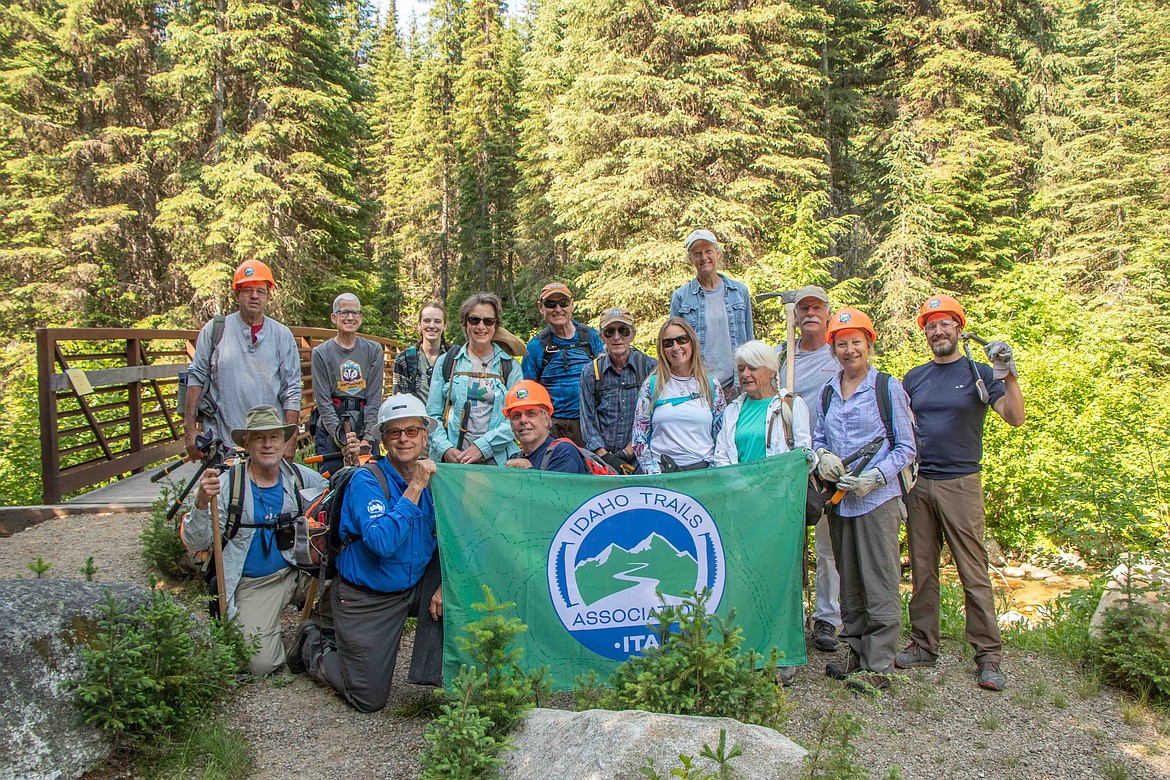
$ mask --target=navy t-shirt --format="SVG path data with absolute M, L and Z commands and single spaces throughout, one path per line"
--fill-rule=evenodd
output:
M 574 474 L 585 474 L 590 473 L 581 454 L 573 444 L 562 442 L 553 447 L 546 470 Z M 540 469 L 545 453 L 549 446 L 555 440 L 550 436 L 539 447 L 526 457 L 535 469 Z
M 943 364 L 933 361 L 913 368 L 906 374 L 902 384 L 910 399 L 910 406 L 915 415 L 921 475 L 929 479 L 946 480 L 977 473 L 981 470 L 983 427 L 988 407 L 980 402 L 969 361 L 964 358 Z M 1003 382 L 993 379 L 993 370 L 988 364 L 976 363 L 993 405 L 1006 394 Z

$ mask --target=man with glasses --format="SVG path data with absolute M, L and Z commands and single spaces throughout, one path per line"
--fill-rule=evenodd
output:
M 737 396 L 735 351 L 743 344 L 753 339 L 753 322 L 750 295 L 747 286 L 718 273 L 718 266 L 723 258 L 723 250 L 715 235 L 710 230 L 700 229 L 691 232 L 683 242 L 688 259 L 695 269 L 696 277 L 673 292 L 670 303 L 670 316 L 679 316 L 686 320 L 697 333 L 702 360 L 712 376 L 722 387 L 729 402 Z
M 552 434 L 553 438 L 569 438 L 580 446 L 585 446 L 580 424 L 579 381 L 583 368 L 605 350 L 597 330 L 572 319 L 573 303 L 572 294 L 567 286 L 558 282 L 551 282 L 542 289 L 537 305 L 548 326 L 530 340 L 522 365 L 524 378 L 538 382 L 548 390 L 553 403 Z
M 913 585 L 909 609 L 912 641 L 894 660 L 898 668 L 935 667 L 940 646 L 940 552 L 944 538 L 950 548 L 965 595 L 966 639 L 974 647 L 978 687 L 996 691 L 1006 688 L 1006 678 L 1001 669 L 1002 646 L 983 537 L 985 519 L 983 493 L 980 478 L 983 430 L 988 406 L 1013 428 L 1022 425 L 1026 414 L 1011 347 L 1002 341 L 989 342 L 984 349 L 991 365 L 963 359 L 958 340 L 966 324 L 965 312 L 957 300 L 941 293 L 926 300 L 918 317 L 934 359 L 907 372 L 903 383 L 916 421 L 920 467 L 917 482 L 906 498 L 907 530 Z
M 596 358 L 582 371 L 579 382 L 580 420 L 586 447 L 595 452 L 620 474 L 633 474 L 637 466 L 631 443 L 634 413 L 641 384 L 657 365 L 657 360 L 631 346 L 636 329 L 633 317 L 626 308 L 615 307 L 606 310 L 599 320 L 606 353 Z
M 356 335 L 362 322 L 361 303 L 355 295 L 343 292 L 333 301 L 331 319 L 337 330 L 335 336 L 313 348 L 311 355 L 311 373 L 315 404 L 315 453 L 323 458 L 317 468 L 322 472 L 335 473 L 345 463 L 356 464 L 361 447 L 366 446 L 372 450 L 377 447 L 376 415 L 382 399 L 385 362 L 383 346 Z
M 239 311 L 226 316 L 216 316 L 203 327 L 196 341 L 195 353 L 187 375 L 187 389 L 183 413 L 186 450 L 190 459 L 199 460 L 205 456 L 196 443 L 198 423 L 216 439 L 229 442 L 231 431 L 245 427 L 248 410 L 259 405 L 270 405 L 282 411 L 285 423 L 298 426 L 302 399 L 300 356 L 295 339 L 287 327 L 265 315 L 275 283 L 270 268 L 262 262 L 249 259 L 234 271 L 232 286 Z M 297 436 L 291 436 L 285 445 L 284 458 L 291 460 L 295 453 Z

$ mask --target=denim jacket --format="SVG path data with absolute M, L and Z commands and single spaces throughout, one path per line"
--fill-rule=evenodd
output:
M 442 354 L 435 364 L 426 408 L 429 415 L 439 420 L 440 426 L 430 434 L 429 440 L 432 457 L 439 461 L 447 449 L 457 446 L 463 407 L 467 397 L 469 377 L 459 373 L 470 371 L 472 367 L 465 344 L 458 351 L 451 381 L 444 383 L 442 366 L 447 356 Z M 519 451 L 508 420 L 503 416 L 503 408 L 507 392 L 522 378 L 519 366 L 514 364 L 511 368 L 506 386 L 498 379 L 493 379 L 494 401 L 487 432 L 473 441 L 464 441 L 463 446 L 475 444 L 485 456 L 484 463 L 502 465 Z M 501 363 L 514 360 L 499 345 L 493 345 L 495 351 L 488 371 L 502 376 Z M 451 401 L 450 417 L 444 421 L 444 412 L 448 395 Z
M 732 341 L 731 348 L 732 352 L 743 344 L 753 339 L 753 319 L 749 292 L 747 286 L 718 273 L 725 286 L 724 302 L 726 306 L 728 326 Z M 701 349 L 706 343 L 706 323 L 705 298 L 702 294 L 699 281 L 696 277 L 675 290 L 671 297 L 670 308 L 670 316 L 682 316 L 696 331 Z

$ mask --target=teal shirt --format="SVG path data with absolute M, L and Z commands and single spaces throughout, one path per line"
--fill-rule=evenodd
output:
M 757 401 L 746 397 L 737 420 L 734 439 L 739 463 L 762 459 L 766 456 L 766 432 L 767 414 L 772 398 L 768 397 Z

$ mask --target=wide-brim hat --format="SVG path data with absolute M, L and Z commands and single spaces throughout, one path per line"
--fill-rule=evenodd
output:
M 285 443 L 289 441 L 296 435 L 298 428 L 297 424 L 286 424 L 280 412 L 274 407 L 270 405 L 260 405 L 249 410 L 246 416 L 245 427 L 233 429 L 231 433 L 231 438 L 234 443 L 241 448 L 245 447 L 248 434 L 254 432 L 277 430 L 282 430 Z

